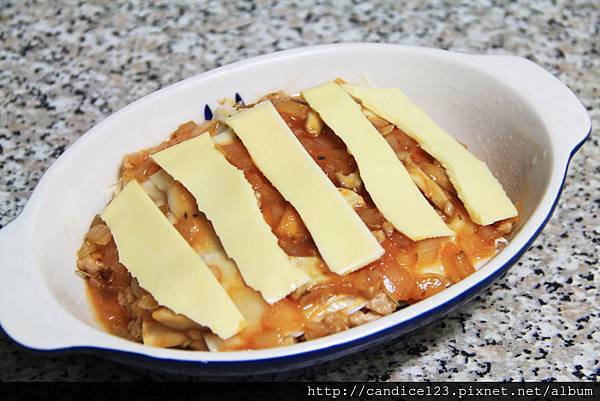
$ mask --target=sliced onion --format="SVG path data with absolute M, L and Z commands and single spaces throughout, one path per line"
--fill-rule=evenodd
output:
M 362 196 L 350 189 L 344 188 L 338 188 L 338 190 L 350 206 L 355 210 L 366 206 L 366 202 Z
M 309 110 L 308 106 L 304 104 L 294 100 L 289 99 L 276 103 L 275 105 L 278 112 L 286 114 L 291 117 L 295 120 L 299 120 L 301 121 L 305 119 Z
M 191 349 L 198 351 L 207 351 L 208 349 L 204 339 L 197 339 L 199 340 L 194 340 L 189 343 L 188 347 Z
M 214 334 L 210 333 L 208 333 L 204 335 L 204 340 L 209 351 L 212 352 L 219 352 L 221 346 L 223 345 L 224 341 L 220 338 Z
M 243 282 L 240 274 L 235 263 L 225 255 L 224 251 L 220 249 L 213 249 L 212 251 L 206 252 L 200 252 L 200 255 L 208 266 L 212 269 L 216 269 L 217 274 L 220 284 L 226 289 L 233 288 L 241 285 Z
M 165 193 L 158 188 L 153 182 L 152 180 L 148 179 L 142 185 L 145 191 L 150 197 L 154 202 L 159 207 L 165 204 L 166 198 Z
M 224 103 L 223 103 L 216 108 L 213 114 L 213 118 L 216 120 L 223 121 L 232 116 L 238 113 L 238 111 L 232 104 Z
M 319 136 L 323 127 L 323 122 L 318 114 L 312 110 L 310 110 L 307 115 L 305 123 L 305 128 L 309 135 L 313 137 Z
M 167 214 L 167 218 L 171 224 L 173 224 L 177 223 L 178 219 L 177 218 L 173 213 L 169 211 Z
M 409 159 L 404 160 L 407 170 L 415 183 L 421 191 L 437 208 L 445 213 L 448 217 L 452 217 L 454 213 L 454 208 L 449 197 L 438 183 L 429 176 L 416 164 Z
M 256 330 L 260 329 L 262 317 L 268 306 L 259 293 L 247 287 L 239 287 L 232 289 L 228 292 L 231 298 L 238 308 L 246 320 L 246 329 Z
M 163 306 L 162 306 L 152 312 L 152 318 L 162 324 L 172 329 L 180 331 L 186 330 L 195 329 L 199 328 L 199 325 L 185 316 L 183 315 L 174 313 L 173 311 Z
M 499 232 L 492 226 L 479 226 L 477 230 L 477 234 L 484 240 L 489 241 L 494 240 L 500 236 Z
M 449 221 L 448 226 L 456 233 L 458 233 L 462 231 L 467 228 L 467 223 L 462 219 L 460 215 L 456 214 L 455 214 L 451 220 Z
M 143 294 L 137 301 L 137 306 L 142 309 L 147 310 L 153 310 L 159 306 L 155 299 L 149 294 Z
M 383 243 L 385 241 L 386 237 L 386 235 L 383 230 L 376 230 L 372 231 L 372 233 L 375 237 L 379 243 Z
M 327 315 L 336 312 L 342 312 L 347 314 L 351 314 L 363 308 L 367 304 L 367 300 L 361 297 L 346 295 L 334 295 L 325 302 L 320 304 L 315 305 L 304 311 L 308 319 L 315 322 L 319 322 Z
M 367 208 L 363 209 L 359 209 L 357 212 L 363 221 L 368 227 L 368 228 L 372 230 L 376 230 L 381 229 L 385 220 L 381 214 L 377 209 L 373 208 Z
M 381 132 L 383 129 L 390 125 L 390 123 L 369 110 L 364 108 L 362 110 L 363 113 L 376 129 Z
M 94 244 L 101 245 L 105 245 L 109 243 L 112 237 L 111 232 L 107 225 L 103 224 L 96 224 L 89 229 L 85 236 L 87 240 Z
M 502 245 L 508 244 L 508 240 L 506 238 L 502 237 L 495 239 L 495 245 L 498 246 L 502 244 L 504 244 Z
M 217 144 L 217 145 L 224 146 L 229 145 L 233 143 L 237 137 L 237 135 L 230 129 L 228 128 L 218 133 L 212 137 L 213 142 Z
M 345 175 L 338 171 L 334 174 L 338 182 L 341 187 L 353 190 L 361 187 L 363 183 L 361 178 L 357 170 L 351 174 Z
M 426 266 L 431 265 L 439 261 L 439 257 L 441 248 L 442 240 L 438 238 L 431 238 L 416 242 L 416 248 L 418 264 L 421 266 Z
M 142 335 L 143 343 L 147 345 L 166 348 L 181 346 L 189 340 L 187 336 L 184 333 L 174 330 L 155 321 L 147 319 L 143 321 L 142 328 Z
M 151 175 L 150 179 L 160 190 L 166 193 L 174 182 L 174 180 L 165 170 L 161 170 Z
M 177 183 L 170 187 L 167 193 L 167 200 L 169 208 L 178 220 L 184 218 L 192 216 L 197 209 L 195 199 L 181 184 Z
M 308 235 L 308 232 L 296 210 L 290 205 L 288 205 L 285 210 L 282 216 L 278 225 L 275 229 L 275 233 L 280 237 L 288 238 L 290 239 L 299 240 Z
M 95 244 L 88 241 L 84 241 L 84 242 L 78 251 L 77 254 L 78 259 L 82 259 L 89 255 L 93 253 L 98 249 L 96 245 Z
M 445 190 L 450 191 L 454 188 L 453 187 L 443 167 L 432 163 L 419 163 L 419 167 L 432 179 Z
M 302 270 L 310 276 L 313 282 L 319 282 L 327 280 L 327 276 L 325 274 L 325 266 L 323 261 L 320 257 L 316 256 L 308 256 L 304 257 L 294 256 L 289 258 L 294 265 L 294 266 Z

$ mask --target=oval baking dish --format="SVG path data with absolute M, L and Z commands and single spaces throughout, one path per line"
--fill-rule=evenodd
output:
M 89 131 L 60 157 L 42 178 L 20 216 L 0 231 L 0 250 L 3 260 L 0 270 L 0 323 L 8 335 L 24 346 L 38 350 L 93 350 L 105 352 L 110 357 L 142 365 L 189 373 L 222 374 L 263 373 L 302 367 L 330 360 L 392 339 L 417 329 L 453 310 L 490 285 L 507 271 L 528 248 L 547 222 L 558 200 L 570 158 L 585 140 L 591 129 L 591 123 L 585 109 L 570 90 L 549 73 L 527 60 L 509 56 L 478 56 L 431 49 L 382 44 L 337 44 L 303 48 L 271 54 L 228 65 L 182 81 L 145 97 L 115 113 Z M 511 242 L 486 264 L 468 277 L 438 294 L 370 323 L 333 335 L 289 346 L 263 350 L 212 353 L 155 348 L 121 339 L 102 330 L 93 319 L 82 282 L 73 272 L 76 265 L 76 253 L 90 220 L 108 202 L 122 155 L 159 143 L 184 120 L 203 121 L 204 106 L 214 107 L 219 99 L 238 93 L 251 102 L 268 92 L 279 90 L 292 93 L 337 77 L 356 83 L 368 80 L 377 86 L 400 88 L 449 132 L 485 161 L 509 194 L 520 206 L 519 225 Z

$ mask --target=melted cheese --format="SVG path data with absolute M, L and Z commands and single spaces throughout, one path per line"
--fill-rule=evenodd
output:
M 140 286 L 151 293 L 160 304 L 186 316 L 197 323 L 208 327 L 221 338 L 229 338 L 241 330 L 245 319 L 207 266 L 155 205 L 137 181 L 133 180 L 117 195 L 100 215 L 110 229 L 116 243 L 120 261 L 139 282 Z
M 430 119 L 428 115 L 409 100 L 400 90 L 391 88 L 370 88 L 348 85 L 341 85 L 347 92 L 361 102 L 363 106 L 396 126 L 419 143 L 423 149 L 442 164 L 472 220 L 476 223 L 482 225 L 488 225 L 500 220 L 516 216 L 517 210 L 485 163 L 479 160 L 450 135 Z
M 319 113 L 323 120 L 344 142 L 356 161 L 364 184 L 380 212 L 399 231 L 413 240 L 454 235 L 415 185 L 410 176 L 389 145 L 363 114 L 358 104 L 335 83 L 330 82 L 314 88 L 302 91 L 302 95 L 312 108 Z
M 247 285 L 258 291 L 268 303 L 274 303 L 309 281 L 309 276 L 301 270 L 295 267 L 283 250 L 279 247 L 277 239 L 264 219 L 252 187 L 245 178 L 243 172 L 229 163 L 221 152 L 216 149 L 209 134 L 205 133 L 155 154 L 152 157 L 161 167 L 188 189 L 195 198 L 199 208 L 211 222 L 228 255 L 235 261 Z
M 256 165 L 282 195 L 296 208 L 330 270 L 338 274 L 345 274 L 358 269 L 379 258 L 385 252 L 369 230 L 343 198 L 335 187 L 306 151 L 271 103 L 267 101 L 227 119 L 226 123 L 232 127 L 251 155 Z

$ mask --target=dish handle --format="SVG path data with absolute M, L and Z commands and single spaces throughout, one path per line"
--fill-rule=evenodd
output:
M 573 92 L 555 76 L 535 63 L 521 57 L 509 56 L 481 55 L 483 56 L 474 56 L 473 65 L 483 69 L 502 81 L 508 86 L 517 91 L 536 113 L 542 117 L 547 130 L 552 133 L 551 138 L 556 141 L 557 149 L 569 149 L 568 158 L 579 149 L 591 132 L 591 120 L 584 106 Z
M 2 255 L 2 262 L 0 266 L 0 325 L 5 332 L 13 338 L 17 337 L 15 331 L 20 331 L 17 322 L 24 303 L 23 295 L 23 291 L 27 289 L 29 285 L 24 285 L 29 279 L 29 274 L 28 269 L 22 267 L 26 265 L 29 255 L 24 251 L 26 239 L 24 237 L 24 227 L 19 217 L 0 229 L 0 255 Z M 20 287 L 23 290 L 15 290 Z
M 38 312 L 48 310 L 49 304 L 56 303 L 42 279 L 40 274 L 34 268 L 34 251 L 31 246 L 28 218 L 22 213 L 19 217 L 8 224 L 0 230 L 0 253 L 2 260 L 0 267 L 0 326 L 5 333 L 21 345 L 39 350 L 47 350 L 63 348 L 72 344 L 73 340 L 73 333 L 67 332 L 63 323 L 69 316 L 59 307 L 51 309 L 56 312 L 48 314 Z M 73 331 L 78 331 L 77 325 Z

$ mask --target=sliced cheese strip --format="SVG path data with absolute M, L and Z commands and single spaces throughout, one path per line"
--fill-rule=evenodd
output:
M 427 114 L 407 98 L 400 90 L 391 88 L 369 88 L 350 85 L 341 85 L 347 92 L 361 102 L 363 106 L 384 119 L 395 125 L 419 143 L 423 149 L 442 164 L 472 220 L 477 224 L 488 225 L 500 220 L 516 216 L 518 212 L 500 184 L 491 172 L 485 163 L 478 159 L 450 135 L 429 118 Z
M 296 208 L 330 270 L 341 275 L 354 271 L 379 258 L 385 252 L 375 238 L 331 182 L 306 151 L 271 103 L 268 101 L 228 118 L 226 122 L 237 134 L 244 144 L 259 169 L 282 195 L 287 200 Z
M 241 170 L 230 164 L 220 151 L 216 149 L 209 134 L 205 133 L 155 154 L 152 157 L 161 167 L 188 189 L 195 198 L 199 208 L 211 222 L 228 255 L 235 261 L 247 285 L 258 291 L 268 303 L 274 303 L 309 281 L 310 276 L 294 266 L 285 252 L 279 247 L 277 239 L 264 219 L 254 192 Z
M 137 181 L 133 180 L 114 198 L 101 215 L 110 229 L 116 243 L 120 261 L 139 282 L 140 286 L 151 293 L 158 303 L 186 316 L 197 323 L 208 327 L 221 338 L 229 338 L 241 330 L 244 324 L 244 319 L 238 309 L 207 266 L 155 205 Z
M 389 145 L 363 114 L 359 105 L 335 83 L 330 82 L 314 88 L 302 91 L 302 95 L 309 104 L 321 117 L 326 124 L 341 138 L 356 161 L 364 184 L 380 212 L 396 229 L 413 240 L 454 235 L 415 185 L 410 176 Z

